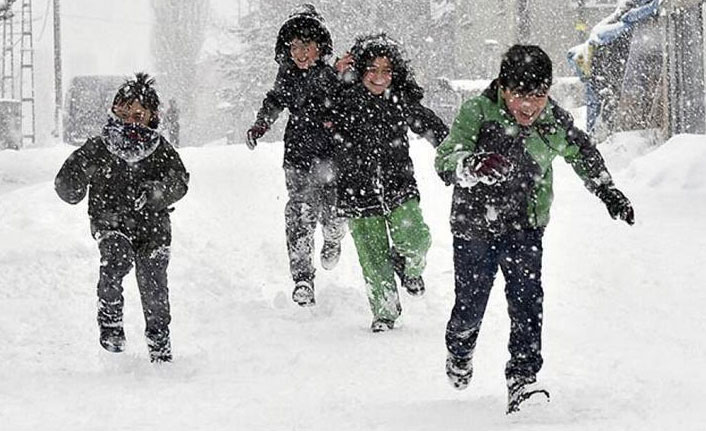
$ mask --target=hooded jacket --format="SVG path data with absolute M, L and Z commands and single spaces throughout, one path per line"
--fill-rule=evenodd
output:
M 342 93 L 332 118 L 337 140 L 334 160 L 337 171 L 338 206 L 341 214 L 350 217 L 364 217 L 387 214 L 410 199 L 419 199 L 419 193 L 409 152 L 408 129 L 423 136 L 436 147 L 446 136 L 449 130 L 441 119 L 421 104 L 423 90 L 416 84 L 396 42 L 382 35 L 359 38 L 352 50 L 356 67 L 356 76 L 353 84 Z M 379 96 L 374 95 L 365 88 L 360 80 L 367 64 L 380 54 L 386 56 L 393 64 L 393 79 L 388 91 Z
M 331 132 L 323 126 L 323 122 L 319 116 L 319 106 L 330 105 L 333 94 L 341 90 L 337 72 L 325 62 L 332 52 L 331 36 L 322 18 L 311 5 L 303 5 L 301 9 L 292 14 L 280 29 L 275 48 L 275 59 L 280 66 L 273 88 L 268 92 L 257 115 L 257 122 L 268 127 L 276 121 L 282 111 L 286 108 L 291 113 L 284 134 L 285 151 L 283 164 L 285 168 L 309 170 L 314 159 L 330 159 L 333 143 Z M 289 45 L 294 38 L 306 38 L 317 42 L 321 58 L 307 70 L 297 68 L 290 55 Z
M 471 99 L 463 104 L 447 138 L 437 149 L 436 168 L 440 176 L 449 184 L 454 184 L 454 188 L 450 221 L 452 232 L 455 236 L 467 239 L 478 238 L 491 238 L 513 230 L 544 227 L 549 223 L 550 208 L 553 198 L 553 178 L 552 161 L 559 156 L 563 157 L 583 180 L 586 187 L 594 193 L 600 186 L 613 184 L 602 157 L 588 136 L 574 125 L 570 114 L 561 108 L 551 99 L 538 119 L 529 127 L 520 126 L 507 110 L 496 79 L 480 96 Z M 465 170 L 464 162 L 467 157 L 478 152 L 491 152 L 503 155 L 512 163 L 513 169 L 506 179 L 491 185 L 480 182 L 470 187 L 464 186 L 458 175 Z
M 169 208 L 187 193 L 189 176 L 178 154 L 164 138 L 157 134 L 155 139 L 138 151 L 128 152 L 111 142 L 106 136 L 93 137 L 69 156 L 55 178 L 55 189 L 61 199 L 71 204 L 77 204 L 89 193 L 88 211 L 94 236 L 99 237 L 109 231 L 117 231 L 132 239 L 147 239 L 154 237 L 157 242 L 168 243 L 170 238 Z M 141 207 L 136 203 L 143 194 L 147 201 Z

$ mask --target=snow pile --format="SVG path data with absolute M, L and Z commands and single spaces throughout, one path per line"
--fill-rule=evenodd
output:
M 47 429 L 58 430 L 278 430 L 336 431 L 511 430 L 583 431 L 588 430 L 695 431 L 703 429 L 706 350 L 701 348 L 706 330 L 706 294 L 700 257 L 706 247 L 706 202 L 700 189 L 685 187 L 678 171 L 703 165 L 702 137 L 679 137 L 620 172 L 614 169 L 617 184 L 636 205 L 635 227 L 611 220 L 602 204 L 586 190 L 568 165 L 555 162 L 556 197 L 545 239 L 543 279 L 545 292 L 544 367 L 539 376 L 552 391 L 552 401 L 543 409 L 509 419 L 504 414 L 506 393 L 504 375 L 509 324 L 500 274 L 490 298 L 474 360 L 474 377 L 467 391 L 455 391 L 446 383 L 444 332 L 453 301 L 452 241 L 448 224 L 451 192 L 433 172 L 434 149 L 423 140 L 409 143 L 422 198 L 421 205 L 433 239 L 425 275 L 427 294 L 418 300 L 401 293 L 403 315 L 396 330 L 376 337 L 368 331 L 371 317 L 351 236 L 344 239 L 341 260 L 335 270 L 316 273 L 317 307 L 302 310 L 292 302 L 284 235 L 284 206 L 287 198 L 281 166 L 282 144 L 261 144 L 254 152 L 241 145 L 181 149 L 180 153 L 191 174 L 190 191 L 172 213 L 173 245 L 169 275 L 175 362 L 163 368 L 150 365 L 142 332 L 145 327 L 133 272 L 125 278 L 127 351 L 117 356 L 100 350 L 95 316 L 98 251 L 90 236 L 85 201 L 74 207 L 61 202 L 53 192 L 53 176 L 73 147 L 61 146 L 41 150 L 0 152 L 0 275 L 0 428 L 14 431 Z M 661 173 L 663 193 L 654 193 L 655 172 Z
M 667 191 L 684 190 L 706 190 L 706 135 L 679 135 L 672 138 L 647 155 L 636 160 L 631 164 L 626 172 L 626 177 L 634 179 L 634 183 L 650 188 Z

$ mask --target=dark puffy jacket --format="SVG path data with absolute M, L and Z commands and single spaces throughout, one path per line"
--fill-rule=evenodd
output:
M 325 128 L 320 114 L 320 107 L 331 104 L 341 84 L 336 71 L 330 66 L 320 61 L 305 71 L 290 62 L 281 65 L 273 88 L 268 92 L 257 115 L 257 121 L 269 125 L 274 123 L 283 109 L 288 108 L 290 113 L 284 136 L 285 151 L 284 156 L 284 167 L 308 170 L 314 159 L 330 159 L 333 145 L 332 135 L 329 129 Z
M 98 237 L 108 231 L 120 232 L 132 239 L 147 239 L 154 238 L 158 242 L 168 244 L 170 239 L 169 208 L 187 193 L 189 176 L 178 154 L 166 140 L 160 137 L 155 148 L 150 148 L 147 156 L 136 162 L 129 163 L 109 150 L 102 137 L 93 137 L 70 155 L 55 178 L 55 188 L 60 198 L 71 204 L 79 203 L 89 191 L 88 211 L 94 236 Z M 148 200 L 141 209 L 136 209 L 136 202 L 144 190 Z
M 392 93 L 382 96 L 375 96 L 361 85 L 355 85 L 343 93 L 334 122 L 337 140 L 335 162 L 337 173 L 338 206 L 342 214 L 349 217 L 363 217 L 385 214 L 407 201 L 419 197 L 413 164 L 409 154 L 409 143 L 407 134 L 409 129 L 426 138 L 436 147 L 448 133 L 446 125 L 429 109 L 421 105 L 419 98 L 399 96 Z

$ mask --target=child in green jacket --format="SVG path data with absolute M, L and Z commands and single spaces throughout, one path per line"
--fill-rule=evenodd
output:
M 465 389 L 472 376 L 472 358 L 489 295 L 498 267 L 503 271 L 511 328 L 509 347 L 511 358 L 506 367 L 508 391 L 508 413 L 516 411 L 524 400 L 536 394 L 550 395 L 536 383 L 536 375 L 542 367 L 541 340 L 543 291 L 541 281 L 542 237 L 547 224 L 552 197 L 552 162 L 557 157 L 563 157 L 584 181 L 586 187 L 605 203 L 611 216 L 634 224 L 634 212 L 629 200 L 615 187 L 602 157 L 587 135 L 575 126 L 570 115 L 556 104 L 548 95 L 552 80 L 552 63 L 546 53 L 537 46 L 515 45 L 504 55 L 499 76 L 483 94 L 463 104 L 447 138 L 437 149 L 436 168 L 441 177 L 454 187 L 451 215 L 451 229 L 454 237 L 455 303 L 446 331 L 447 357 L 446 372 L 454 388 Z

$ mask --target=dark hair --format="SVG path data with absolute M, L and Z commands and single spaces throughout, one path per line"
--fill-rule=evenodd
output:
M 552 62 L 548 55 L 539 46 L 533 45 L 518 45 L 513 46 L 503 55 L 498 78 L 498 82 L 501 87 L 505 89 L 516 91 L 520 93 L 530 93 L 536 91 L 546 91 L 552 86 Z
M 279 31 L 275 49 L 275 59 L 279 64 L 283 64 L 291 60 L 290 50 L 291 42 L 295 39 L 299 39 L 303 41 L 312 41 L 317 43 L 320 57 L 324 59 L 332 54 L 333 50 L 332 43 L 332 39 L 329 31 L 326 27 L 324 18 L 318 13 L 313 5 L 309 4 L 303 4 L 298 6 L 281 27 Z
M 405 53 L 403 47 L 396 41 L 383 32 L 377 34 L 361 36 L 357 37 L 353 46 L 350 51 L 353 57 L 354 61 L 355 80 L 361 80 L 364 75 L 375 59 L 379 57 L 385 57 L 390 61 L 393 71 L 391 86 L 391 90 L 396 91 L 403 96 L 416 100 L 420 100 L 423 96 L 423 90 L 416 82 L 409 62 L 405 57 Z
M 113 100 L 112 109 L 119 105 L 131 104 L 136 100 L 144 107 L 152 112 L 152 117 L 148 126 L 153 129 L 157 128 L 159 124 L 158 112 L 160 103 L 159 97 L 156 91 L 153 87 L 155 80 L 146 73 L 135 73 L 135 79 L 126 81 L 118 90 Z

